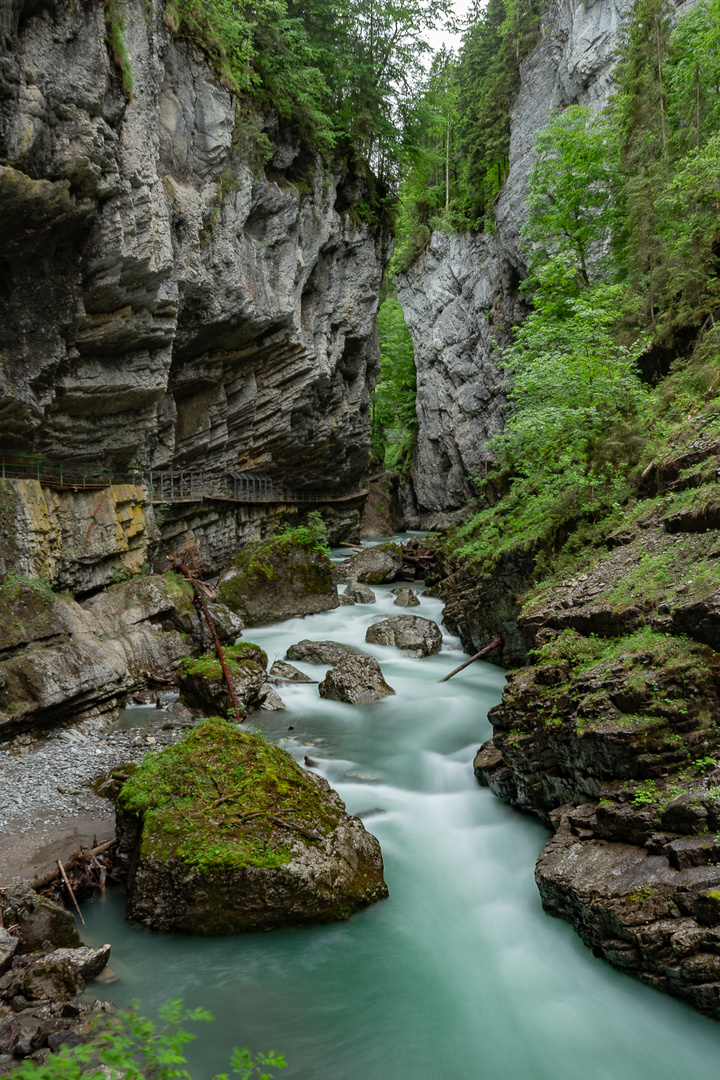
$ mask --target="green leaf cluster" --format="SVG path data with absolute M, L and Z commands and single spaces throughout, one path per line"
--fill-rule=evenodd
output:
M 187 1010 L 178 998 L 159 1009 L 159 1021 L 154 1021 L 139 1014 L 135 1002 L 133 1009 L 125 1009 L 113 1015 L 103 1015 L 96 1023 L 89 1042 L 81 1046 L 51 1054 L 44 1065 L 27 1059 L 10 1073 L 12 1080 L 105 1080 L 109 1074 L 117 1080 L 193 1080 L 184 1066 L 187 1062 L 183 1052 L 184 1046 L 197 1037 L 185 1029 L 184 1024 L 213 1020 L 211 1014 L 202 1008 Z M 267 1068 L 280 1070 L 288 1065 L 283 1056 L 271 1052 L 254 1056 L 245 1048 L 235 1048 L 232 1053 L 231 1074 L 243 1080 L 272 1080 L 274 1074 L 266 1072 Z M 229 1073 L 215 1075 L 214 1080 L 229 1080 Z
M 405 472 L 410 467 L 417 437 L 416 396 L 416 373 L 412 340 L 397 298 L 393 293 L 386 298 L 380 307 L 377 320 L 381 361 L 380 377 L 372 393 L 371 412 L 371 448 L 373 460 L 379 467 Z

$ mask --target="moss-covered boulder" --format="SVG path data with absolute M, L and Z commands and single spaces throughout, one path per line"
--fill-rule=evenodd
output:
M 333 581 L 332 564 L 326 547 L 310 529 L 301 527 L 246 546 L 235 558 L 232 565 L 222 572 L 218 588 L 220 599 L 250 625 L 258 626 L 339 607 L 337 588 Z
M 195 658 L 186 658 L 179 666 L 176 678 L 180 689 L 180 700 L 185 706 L 209 715 L 215 714 L 225 715 L 234 709 L 220 661 L 216 653 L 212 652 Z M 258 646 L 251 643 L 241 642 L 224 650 L 225 661 L 237 702 L 243 708 L 253 705 L 266 681 L 267 654 Z
M 341 920 L 387 895 L 379 844 L 357 818 L 348 815 L 341 800 L 323 779 L 299 767 L 284 750 L 216 718 L 199 725 L 180 743 L 146 759 L 121 792 L 117 806 L 117 822 L 121 856 L 131 868 L 127 885 L 127 918 L 153 928 L 199 934 L 220 934 Z

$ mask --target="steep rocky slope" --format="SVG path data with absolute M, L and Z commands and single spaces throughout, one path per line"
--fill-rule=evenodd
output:
M 417 370 L 418 445 L 412 480 L 414 498 L 408 498 L 413 524 L 433 528 L 444 520 L 437 515 L 457 511 L 477 492 L 473 481 L 482 476 L 491 457 L 485 443 L 502 428 L 504 403 L 501 377 L 494 354 L 495 346 L 506 343 L 510 328 L 521 320 L 526 310 L 517 286 L 526 275 L 526 258 L 521 246 L 520 231 L 526 219 L 526 187 L 532 166 L 534 137 L 555 110 L 575 103 L 600 109 L 607 101 L 612 88 L 612 75 L 619 25 L 632 0 L 553 0 L 545 5 L 539 43 L 520 65 L 520 87 L 511 111 L 509 177 L 494 207 L 496 233 L 434 233 L 428 246 L 397 282 L 398 295 L 413 340 Z M 691 1 L 677 4 L 679 13 L 693 5 Z
M 533 585 L 530 558 L 523 578 L 504 580 L 506 606 L 490 602 L 479 617 L 472 588 L 453 599 L 455 616 L 481 635 L 511 620 L 506 599 L 511 595 L 515 606 L 514 637 L 515 663 L 528 664 L 508 673 L 502 704 L 489 713 L 495 736 L 480 749 L 474 764 L 479 781 L 513 804 L 540 817 L 556 832 L 539 858 L 535 876 L 546 910 L 570 920 L 586 943 L 613 964 L 656 987 L 686 999 L 702 1011 L 720 1019 L 720 970 L 717 957 L 720 920 L 720 600 L 718 589 L 720 510 L 718 414 L 711 406 L 676 430 L 671 446 L 637 477 L 637 498 L 571 542 L 552 571 Z
M 107 48 L 104 6 L 16 3 L 6 11 L 1 41 L 0 92 L 0 203 L 3 215 L 2 291 L 0 295 L 0 414 L 5 448 L 31 450 L 59 460 L 170 469 L 201 468 L 207 481 L 225 482 L 229 471 L 259 466 L 287 485 L 333 491 L 352 489 L 368 461 L 368 393 L 379 362 L 374 321 L 385 252 L 383 239 L 355 221 L 350 208 L 363 191 L 361 182 L 344 167 L 329 175 L 318 158 L 283 133 L 271 115 L 255 120 L 240 113 L 234 96 L 218 82 L 202 56 L 174 40 L 163 21 L 161 3 L 122 5 L 133 92 L 129 97 Z M 183 519 L 175 534 L 199 529 L 203 543 L 219 562 L 262 514 L 218 504 Z

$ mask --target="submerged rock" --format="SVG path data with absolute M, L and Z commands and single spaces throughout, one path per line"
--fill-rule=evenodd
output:
M 195 658 L 187 658 L 180 664 L 177 674 L 177 680 L 181 693 L 180 702 L 188 707 L 203 712 L 207 715 L 212 713 L 225 715 L 234 712 L 232 702 L 219 659 L 214 652 Z M 240 707 L 245 708 L 254 704 L 266 682 L 267 655 L 257 646 L 250 643 L 241 642 L 234 646 L 227 646 L 224 650 L 226 666 L 231 679 L 236 699 Z
M 304 639 L 288 648 L 286 655 L 289 660 L 297 660 L 320 665 L 335 665 L 349 656 L 366 655 L 353 646 L 343 644 L 327 640 L 323 641 L 312 641 L 308 639 Z
M 346 657 L 330 671 L 319 686 L 319 692 L 322 697 L 352 704 L 367 704 L 396 693 L 385 681 L 378 661 L 373 657 L 361 655 Z
M 342 580 L 355 580 L 366 583 L 375 584 L 385 583 L 394 581 L 403 564 L 403 558 L 402 549 L 396 543 L 389 542 L 362 550 L 356 554 L 338 569 Z
M 293 538 L 293 532 L 247 545 L 236 557 L 232 565 L 224 571 L 220 578 L 218 588 L 221 600 L 249 624 L 258 626 L 339 607 L 337 589 L 333 581 L 332 564 L 325 549 L 312 542 L 301 542 Z
M 270 675 L 297 683 L 312 683 L 316 681 L 314 680 L 289 663 L 280 660 L 276 660 L 270 669 Z
M 437 623 L 418 616 L 403 615 L 388 618 L 374 624 L 368 628 L 365 640 L 369 643 L 394 646 L 417 657 L 435 654 L 440 651 L 442 643 L 442 635 Z
M 353 603 L 372 604 L 376 603 L 376 597 L 374 592 L 367 586 L 357 581 L 351 581 L 344 590 L 344 595 L 352 599 Z
M 214 718 L 195 728 L 183 742 L 147 759 L 124 788 L 118 801 L 117 822 L 121 852 L 132 868 L 127 884 L 127 918 L 155 929 L 201 934 L 218 934 L 338 921 L 387 895 L 380 846 L 356 818 L 348 815 L 341 800 L 324 779 L 304 770 L 281 748 Z
M 415 592 L 409 588 L 401 588 L 396 591 L 396 596 L 394 602 L 394 606 L 409 607 L 418 606 L 420 605 L 420 601 Z

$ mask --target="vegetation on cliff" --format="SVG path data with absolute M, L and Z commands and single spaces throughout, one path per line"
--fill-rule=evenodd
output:
M 531 270 L 525 286 L 534 308 L 503 357 L 509 380 L 510 413 L 506 430 L 494 443 L 499 468 L 478 486 L 491 504 L 466 521 L 450 543 L 451 550 L 487 571 L 500 553 L 518 546 L 543 554 L 546 572 L 549 552 L 576 549 L 598 537 L 598 523 L 607 521 L 606 536 L 618 525 L 618 514 L 640 491 L 643 476 L 659 458 L 671 456 L 695 439 L 712 440 L 720 432 L 719 337 L 715 319 L 718 291 L 720 137 L 717 86 L 720 80 L 717 0 L 703 0 L 671 30 L 666 0 L 636 0 L 622 36 L 617 93 L 603 116 L 575 106 L 554 117 L 536 140 L 537 159 L 530 182 L 528 223 L 524 231 Z M 711 502 L 717 495 L 714 475 L 688 477 L 683 487 L 703 489 L 692 497 Z
M 398 4 L 380 0 L 344 0 L 331 4 L 324 0 L 263 0 L 259 3 L 237 3 L 232 0 L 167 0 L 164 17 L 171 30 L 206 51 L 224 84 L 240 95 L 242 107 L 273 108 L 283 122 L 311 144 L 329 153 L 334 147 L 370 164 L 383 183 L 394 177 L 401 134 L 402 103 L 423 70 L 423 56 L 431 50 L 425 39 L 426 33 L 447 16 L 451 6 L 448 0 L 403 0 Z
M 409 468 L 417 440 L 416 391 L 416 373 L 412 340 L 399 303 L 392 290 L 380 305 L 377 322 L 380 348 L 381 372 L 372 394 L 371 413 L 371 449 L 374 464 L 380 468 L 392 469 L 402 473 Z

